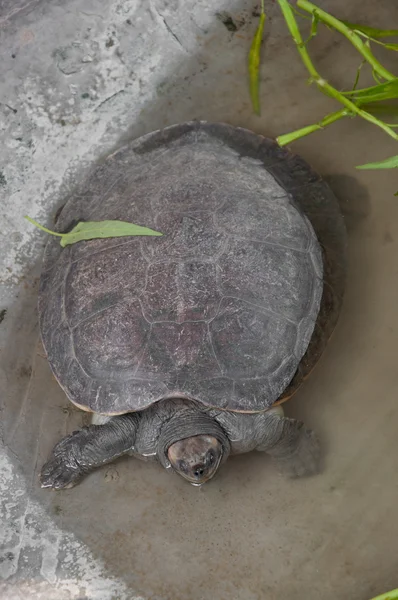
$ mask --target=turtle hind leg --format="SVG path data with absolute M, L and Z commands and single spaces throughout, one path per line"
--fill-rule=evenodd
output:
M 262 440 L 255 450 L 264 451 L 277 460 L 279 466 L 284 473 L 291 477 L 299 477 L 313 475 L 320 471 L 320 462 L 321 456 L 319 443 L 315 433 L 311 430 L 307 429 L 303 423 L 294 419 L 287 418 L 280 414 L 281 409 L 279 406 L 277 410 L 271 410 L 263 416 L 263 422 L 261 423 L 262 433 Z
M 42 468 L 40 475 L 41 487 L 56 490 L 70 488 L 77 484 L 82 477 L 97 467 L 109 462 L 126 453 L 131 449 L 134 443 L 139 421 L 139 414 L 127 414 L 112 418 L 102 425 L 91 425 L 75 432 L 61 440 L 54 448 L 48 460 Z

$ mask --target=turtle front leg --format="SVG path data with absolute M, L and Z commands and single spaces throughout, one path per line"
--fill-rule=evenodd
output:
M 315 433 L 311 430 L 307 429 L 303 423 L 294 419 L 287 418 L 283 416 L 283 409 L 280 407 L 269 411 L 262 415 L 261 429 L 262 439 L 256 450 L 262 451 L 266 452 L 277 460 L 282 470 L 290 477 L 298 477 L 316 474 L 320 469 L 320 447 Z
M 54 448 L 49 459 L 42 468 L 40 476 L 41 487 L 57 490 L 72 487 L 86 474 L 95 468 L 111 461 L 131 450 L 135 440 L 139 419 L 138 414 L 127 414 L 112 418 L 103 425 L 91 425 L 75 432 L 61 440 Z

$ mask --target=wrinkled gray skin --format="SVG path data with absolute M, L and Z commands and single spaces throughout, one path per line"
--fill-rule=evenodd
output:
M 263 451 L 278 460 L 281 469 L 288 475 L 295 477 L 315 474 L 319 469 L 319 446 L 314 433 L 298 421 L 284 417 L 282 408 L 278 407 L 259 414 L 244 414 L 208 409 L 185 400 L 169 400 L 156 404 L 141 412 L 112 417 L 103 424 L 90 426 L 71 434 L 56 445 L 50 459 L 43 467 L 41 474 L 41 486 L 55 489 L 70 488 L 84 476 L 95 468 L 111 461 L 124 454 L 129 454 L 144 460 L 157 460 L 167 469 L 172 469 L 193 485 L 201 485 L 213 477 L 222 463 L 232 454 L 244 453 L 254 450 Z M 185 433 L 190 433 L 194 426 L 198 435 L 185 437 Z M 187 428 L 187 416 L 191 420 Z M 212 430 L 213 436 L 205 433 Z

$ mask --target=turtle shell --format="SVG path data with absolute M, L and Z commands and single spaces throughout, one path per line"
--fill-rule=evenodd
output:
M 345 267 L 345 230 L 336 199 L 323 181 L 299 158 L 268 139 L 229 125 L 192 122 L 151 133 L 121 148 L 98 165 L 62 208 L 57 225 L 58 231 L 67 232 L 79 221 L 112 219 L 133 222 L 163 232 L 163 237 L 127 237 L 84 241 L 62 248 L 54 237 L 47 244 L 40 286 L 39 311 L 42 340 L 53 372 L 70 399 L 83 409 L 110 415 L 139 410 L 165 398 L 185 397 L 212 407 L 241 412 L 261 412 L 292 394 L 317 362 L 336 323 L 343 298 Z

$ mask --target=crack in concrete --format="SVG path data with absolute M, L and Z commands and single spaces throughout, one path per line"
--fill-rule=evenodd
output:
M 97 111 L 99 109 L 105 104 L 117 96 L 122 94 L 126 91 L 123 89 L 116 92 L 110 96 L 105 99 L 93 109 L 93 111 Z
M 155 6 L 155 10 L 158 15 L 163 23 L 166 29 L 182 49 L 186 54 L 187 52 L 186 48 L 183 45 L 179 38 L 171 28 L 166 20 L 166 18 L 160 13 L 156 7 Z

